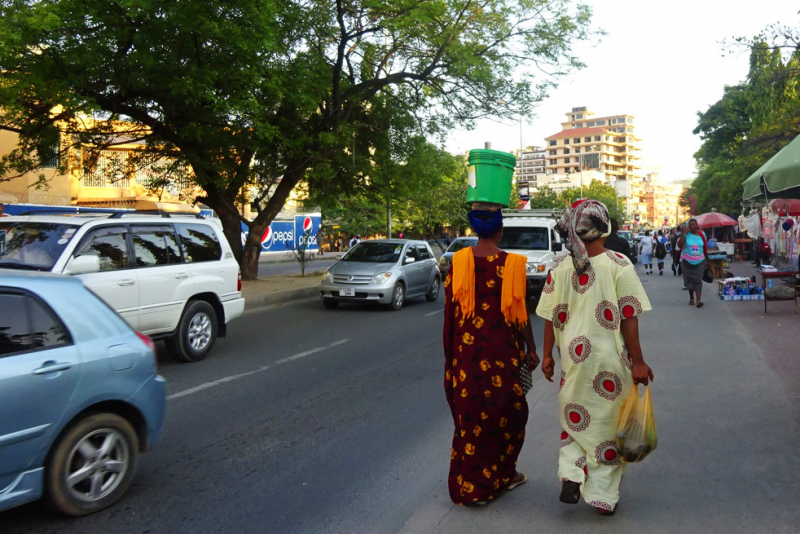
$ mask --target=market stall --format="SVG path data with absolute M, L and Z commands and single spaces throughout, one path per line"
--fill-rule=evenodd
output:
M 738 221 L 724 214 L 713 211 L 694 217 L 699 226 L 709 237 L 708 243 L 709 263 L 709 268 L 711 269 L 715 279 L 725 278 L 728 266 L 727 261 L 729 257 L 733 257 L 734 253 L 734 239 L 733 228 L 738 226 Z

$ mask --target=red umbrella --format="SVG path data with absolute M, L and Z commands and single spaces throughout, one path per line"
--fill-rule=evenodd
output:
M 710 212 L 693 217 L 697 220 L 699 227 L 704 228 L 731 226 L 737 226 L 738 222 L 734 219 L 726 215 L 716 212 Z
M 800 200 L 796 199 L 775 199 L 769 203 L 770 208 L 781 216 L 796 216 L 800 215 Z

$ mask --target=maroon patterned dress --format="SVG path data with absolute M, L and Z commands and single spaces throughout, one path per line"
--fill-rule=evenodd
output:
M 445 281 L 446 306 L 443 340 L 446 360 L 444 385 L 455 427 L 452 444 L 448 485 L 453 503 L 461 504 L 494 499 L 514 478 L 518 456 L 523 445 L 528 414 L 528 407 L 519 378 L 519 365 L 524 355 L 524 342 L 520 331 L 507 322 L 501 311 L 501 292 L 506 252 L 486 258 L 475 257 L 475 313 L 471 319 L 463 319 L 458 302 L 453 302 L 452 268 Z

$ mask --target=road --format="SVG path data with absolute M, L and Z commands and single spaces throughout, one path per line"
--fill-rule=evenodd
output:
M 325 311 L 317 300 L 249 312 L 231 326 L 230 337 L 221 341 L 209 360 L 194 364 L 162 363 L 170 394 L 164 441 L 142 457 L 136 481 L 125 499 L 109 510 L 75 521 L 52 516 L 37 502 L 0 515 L 0 533 L 332 533 L 625 532 L 797 532 L 800 524 L 798 469 L 800 465 L 795 449 L 800 433 L 796 389 L 778 377 L 760 346 L 752 344 L 746 320 L 731 311 L 734 304 L 759 310 L 759 303 L 725 303 L 708 298 L 704 309 L 689 308 L 676 278 L 641 276 L 655 309 L 641 318 L 644 351 L 656 375 L 653 391 L 660 440 L 658 450 L 626 473 L 620 512 L 613 518 L 600 518 L 584 505 L 569 507 L 557 502 L 559 484 L 555 477 L 558 449 L 557 388 L 537 378 L 528 399 L 532 411 L 519 466 L 532 480 L 485 509 L 454 508 L 447 497 L 446 480 L 452 424 L 442 390 L 441 324 L 443 304 L 412 301 L 399 313 L 355 304 Z M 770 320 L 797 331 L 797 317 L 776 309 Z M 533 321 L 539 345 L 542 321 Z

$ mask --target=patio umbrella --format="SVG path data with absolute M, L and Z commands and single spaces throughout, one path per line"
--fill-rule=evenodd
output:
M 776 199 L 770 202 L 769 207 L 781 216 L 796 216 L 800 215 L 800 199 Z
M 734 219 L 724 214 L 716 212 L 710 212 L 693 217 L 697 220 L 699 228 L 723 227 L 726 226 L 737 226 L 738 222 Z
M 771 158 L 754 173 L 743 182 L 743 199 L 748 199 L 767 196 L 789 198 L 800 198 L 800 136 L 798 136 Z

